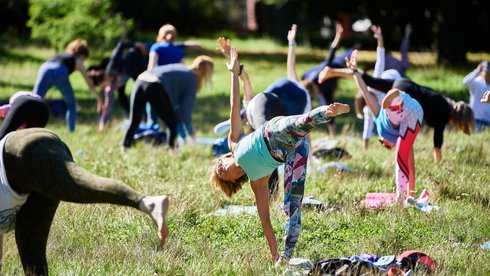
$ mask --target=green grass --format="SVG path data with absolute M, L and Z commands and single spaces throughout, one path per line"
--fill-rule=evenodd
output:
M 103 132 L 98 132 L 95 102 L 78 72 L 70 76 L 79 104 L 79 119 L 75 134 L 68 133 L 63 119 L 53 117 L 47 127 L 57 132 L 69 146 L 77 162 L 96 174 L 119 179 L 146 194 L 169 194 L 172 200 L 168 218 L 171 234 L 164 249 L 157 249 L 158 241 L 152 221 L 135 210 L 108 205 L 85 205 L 61 203 L 51 229 L 47 251 L 51 275 L 258 275 L 283 274 L 285 269 L 271 266 L 268 249 L 258 217 L 244 215 L 236 217 L 216 217 L 207 215 L 224 204 L 254 205 L 254 196 L 248 184 L 232 199 L 226 198 L 221 192 L 212 190 L 206 180 L 207 169 L 213 157 L 209 146 L 193 145 L 182 147 L 178 157 L 170 155 L 166 148 L 141 143 L 122 157 L 119 146 L 124 133 L 119 126 L 125 115 L 117 104 L 109 128 Z M 328 206 L 328 211 L 304 210 L 302 232 L 294 254 L 311 260 L 363 253 L 382 255 L 398 254 L 406 250 L 417 249 L 427 253 L 436 261 L 439 275 L 490 275 L 490 251 L 481 249 L 478 245 L 490 240 L 490 176 L 487 171 L 490 163 L 489 131 L 467 136 L 449 127 L 446 132 L 443 150 L 444 161 L 440 164 L 432 163 L 432 129 L 424 127 L 415 144 L 417 175 L 417 194 L 425 187 L 430 191 L 432 203 L 442 208 L 441 212 L 426 214 L 414 209 L 395 207 L 379 210 L 370 210 L 358 207 L 366 192 L 393 192 L 395 188 L 394 172 L 394 153 L 379 146 L 373 138 L 369 150 L 362 150 L 360 135 L 363 123 L 351 113 L 338 118 L 338 140 L 353 156 L 341 162 L 356 169 L 356 173 L 309 172 L 304 195 L 313 195 Z M 204 51 L 188 53 L 187 64 L 195 54 L 205 53 L 214 57 L 216 63 L 213 83 L 199 94 L 194 116 L 194 124 L 199 137 L 213 137 L 212 126 L 228 117 L 229 74 L 225 69 L 225 60 L 214 52 L 215 40 L 203 40 Z M 5 100 L 17 90 L 29 90 L 33 86 L 40 64 L 54 52 L 49 49 L 19 44 L 6 44 L 0 51 L 0 100 Z M 251 77 L 255 91 L 260 92 L 278 77 L 285 76 L 286 48 L 266 40 L 254 41 L 235 40 L 234 44 L 242 51 L 241 58 Z M 460 80 L 475 66 L 476 58 L 466 68 L 447 68 L 434 66 L 432 55 L 413 53 L 414 61 L 408 74 L 418 83 L 433 87 L 457 99 L 467 99 L 467 92 Z M 13 232 L 4 235 L 4 275 L 22 274 Z M 299 73 L 323 59 L 325 51 L 299 47 L 297 60 Z M 280 245 L 282 240 L 284 216 L 278 202 L 271 205 L 271 219 Z M 352 103 L 357 89 L 352 81 L 342 80 L 336 95 L 339 101 Z M 315 139 L 326 135 L 326 127 L 313 132 Z M 373 53 L 362 52 L 361 57 L 365 62 L 374 57 Z M 48 92 L 48 98 L 62 98 L 57 90 Z

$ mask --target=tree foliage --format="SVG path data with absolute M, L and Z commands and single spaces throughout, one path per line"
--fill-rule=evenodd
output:
M 115 38 L 118 38 L 124 31 L 124 29 L 132 26 L 132 20 L 125 21 L 120 13 L 113 12 L 111 4 L 111 1 L 95 0 L 79 0 L 75 1 L 53 0 L 31 0 L 29 10 L 30 19 L 27 23 L 31 30 L 31 38 L 38 39 L 47 42 L 58 51 L 62 50 L 70 41 L 76 38 L 82 38 L 88 40 L 91 46 L 102 47 L 111 47 Z

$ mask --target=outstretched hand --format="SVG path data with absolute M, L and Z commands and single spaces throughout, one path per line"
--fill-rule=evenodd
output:
M 335 29 L 336 31 L 335 36 L 338 36 L 340 38 L 342 35 L 344 31 L 344 30 L 341 24 L 340 23 L 336 23 L 336 27 Z
M 345 61 L 348 68 L 354 71 L 358 70 L 357 69 L 357 58 L 358 50 L 354 50 L 351 55 L 350 58 L 348 57 L 345 58 Z
M 220 43 L 220 47 L 217 48 L 218 51 L 225 56 L 225 57 L 230 58 L 230 54 L 231 46 L 230 39 L 227 39 L 223 37 L 219 37 L 218 40 L 219 45 Z
M 297 30 L 297 26 L 296 24 L 292 24 L 291 28 L 288 32 L 288 36 L 287 36 L 289 44 L 290 43 L 295 43 L 295 41 Z
M 487 91 L 486 91 L 482 97 L 481 102 L 486 103 L 490 103 L 490 90 L 489 90 Z
M 381 27 L 376 25 L 372 25 L 370 28 L 373 33 L 373 37 L 378 40 L 383 38 L 382 35 Z
M 230 51 L 230 60 L 228 64 L 227 62 L 227 69 L 231 72 L 236 75 L 238 75 L 240 71 L 240 67 L 239 65 L 237 49 L 235 48 L 231 48 Z

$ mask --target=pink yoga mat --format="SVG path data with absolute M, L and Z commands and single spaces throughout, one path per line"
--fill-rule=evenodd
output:
M 363 205 L 369 208 L 380 208 L 391 204 L 395 202 L 396 200 L 396 194 L 394 193 L 367 193 L 365 199 L 360 203 Z

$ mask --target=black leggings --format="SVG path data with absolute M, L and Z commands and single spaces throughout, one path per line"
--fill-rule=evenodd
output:
M 274 93 L 260 93 L 255 96 L 255 104 L 253 110 L 247 110 L 252 113 L 246 116 L 252 120 L 248 122 L 254 130 L 257 129 L 267 121 L 275 117 L 279 116 L 298 115 L 296 114 L 288 114 L 286 109 L 283 106 L 278 96 Z
M 170 130 L 170 136 L 168 141 L 170 148 L 174 147 L 177 134 L 177 117 L 171 105 L 170 99 L 163 87 L 159 82 L 148 82 L 139 79 L 135 82 L 131 97 L 130 126 L 126 132 L 123 143 L 123 147 L 130 147 L 134 140 L 134 135 L 146 110 L 146 103 L 148 102 L 151 104 L 152 110 L 156 110 L 161 118 Z
M 376 78 L 363 73 L 362 77 L 367 86 L 374 88 L 385 93 L 391 89 L 396 88 L 409 94 L 413 98 L 419 102 L 423 109 L 424 113 L 424 119 L 427 125 L 434 128 L 433 142 L 435 148 L 441 148 L 443 143 L 444 133 L 445 128 L 449 121 L 451 116 L 452 108 L 451 106 L 444 97 L 429 87 L 421 86 L 406 78 L 401 78 L 396 80 L 392 80 Z
M 30 96 L 25 95 L 17 97 L 11 105 L 9 112 L 4 120 L 2 125 L 0 129 L 0 140 L 8 133 L 16 130 L 24 124 L 26 128 L 37 127 L 45 127 L 48 121 L 49 117 L 49 109 L 46 103 L 41 99 Z
M 46 245 L 51 224 L 59 202 L 64 201 L 79 203 L 109 203 L 137 208 L 142 197 L 139 193 L 120 181 L 95 175 L 89 172 L 75 163 L 68 147 L 52 132 L 46 129 L 38 128 L 31 128 L 14 132 L 7 138 L 4 151 L 4 164 L 9 183 L 13 190 L 22 194 L 29 194 L 27 201 L 18 212 L 15 227 L 15 236 L 20 258 L 26 275 L 32 273 L 47 275 Z
M 125 83 L 120 87 L 119 87 L 117 91 L 118 93 L 118 99 L 121 105 L 125 111 L 129 114 L 130 112 L 130 105 L 129 100 L 125 92 L 126 83 Z

